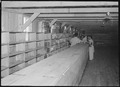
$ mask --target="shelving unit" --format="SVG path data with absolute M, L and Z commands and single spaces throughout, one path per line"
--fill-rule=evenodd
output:
M 1 62 L 1 78 L 5 78 L 4 77 L 9 75 L 15 72 L 33 64 L 42 60 L 59 52 L 69 47 L 67 40 L 69 38 L 69 34 L 65 33 L 67 34 L 62 33 L 58 33 L 58 30 L 57 33 L 53 33 L 45 31 L 46 32 L 29 32 L 9 31 L 2 31 L 2 41 L 1 46 L 2 50 Z

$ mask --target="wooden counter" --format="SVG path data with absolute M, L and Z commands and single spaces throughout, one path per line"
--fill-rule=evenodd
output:
M 78 85 L 78 84 L 80 81 L 88 59 L 88 45 L 86 44 L 81 44 L 83 43 L 79 44 L 78 44 L 67 49 L 58 53 L 43 60 L 25 68 L 10 75 L 2 79 L 1 80 L 1 84 L 4 85 L 8 85 L 12 86 L 13 85 L 36 86 L 44 86 L 42 85 L 51 86 L 72 86 Z

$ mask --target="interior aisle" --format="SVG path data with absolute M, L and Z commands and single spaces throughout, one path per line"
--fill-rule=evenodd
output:
M 85 71 L 83 75 L 83 77 L 80 83 L 80 86 L 119 86 L 119 61 L 118 52 L 118 48 L 112 47 L 96 47 L 95 50 L 95 56 L 94 60 L 90 61 L 88 61 L 88 63 L 86 67 Z

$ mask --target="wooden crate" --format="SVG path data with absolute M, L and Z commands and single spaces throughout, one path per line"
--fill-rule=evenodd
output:
M 26 62 L 25 61 L 25 65 L 26 67 L 35 63 L 36 63 L 36 58 L 33 59 Z
M 44 59 L 44 55 L 43 55 L 39 57 L 37 57 L 36 61 L 38 62 Z
M 6 69 L 1 71 L 1 76 L 2 78 L 8 76 L 9 74 L 9 68 Z
M 2 38 L 0 39 L 2 39 L 1 43 L 4 44 L 9 43 L 9 32 L 2 32 Z
M 11 43 L 15 43 L 16 41 L 16 33 L 9 33 L 9 42 Z
M 37 48 L 44 47 L 44 41 L 40 41 L 38 42 L 37 43 Z
M 16 44 L 16 52 L 25 51 L 25 43 L 19 43 L 21 44 Z
M 16 42 L 24 42 L 25 40 L 25 34 L 27 33 L 16 33 Z
M 27 50 L 31 49 L 35 49 L 36 47 L 36 42 L 29 42 L 31 43 L 26 43 L 25 49 Z
M 9 53 L 9 45 L 4 45 L 0 47 L 2 47 L 1 53 L 3 57 L 3 55 L 8 55 Z
M 29 33 L 28 36 L 28 40 L 31 41 L 35 41 L 36 39 L 36 33 Z
M 1 59 L 1 62 L 2 70 L 8 67 L 9 67 L 9 57 L 4 57 L 6 58 Z

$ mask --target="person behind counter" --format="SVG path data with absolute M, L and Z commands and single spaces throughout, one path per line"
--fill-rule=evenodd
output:
M 76 44 L 81 42 L 81 41 L 78 37 L 78 33 L 76 33 L 73 35 L 73 37 L 70 41 L 71 46 L 77 45 Z
M 94 43 L 92 39 L 92 37 L 93 36 L 89 35 L 88 34 L 87 39 L 89 46 L 89 59 L 92 60 L 93 60 L 94 56 Z

